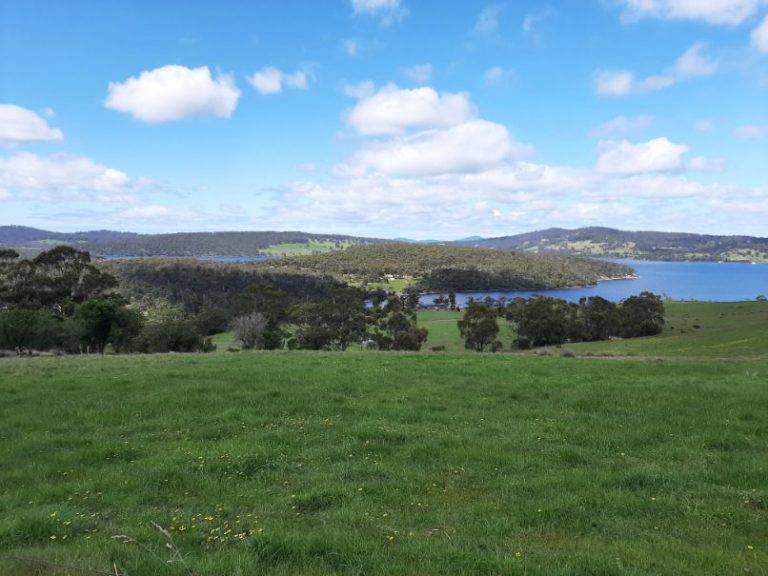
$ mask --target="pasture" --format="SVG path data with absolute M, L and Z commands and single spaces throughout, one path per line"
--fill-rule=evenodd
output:
M 287 352 L 224 354 L 4 359 L 0 369 L 0 574 L 58 576 L 68 574 L 159 575 L 344 574 L 707 575 L 768 573 L 768 359 L 755 348 L 720 347 L 739 351 L 739 363 L 705 355 L 689 359 L 675 329 L 634 349 L 646 357 L 616 359 L 541 357 L 529 354 L 337 353 Z M 683 335 L 714 344 L 703 315 L 700 327 Z

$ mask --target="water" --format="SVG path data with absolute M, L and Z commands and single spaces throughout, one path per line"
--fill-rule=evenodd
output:
M 457 293 L 457 305 L 463 305 L 469 298 L 482 299 L 488 296 L 497 299 L 503 297 L 510 298 L 521 297 L 525 298 L 535 295 L 544 295 L 576 302 L 582 297 L 599 296 L 612 301 L 618 301 L 644 291 L 648 291 L 677 300 L 717 301 L 721 302 L 753 300 L 759 295 L 768 295 L 768 264 L 697 262 L 657 262 L 626 260 L 613 260 L 629 265 L 637 271 L 639 277 L 634 279 L 603 281 L 594 287 L 536 291 L 468 292 Z M 438 294 L 428 294 L 421 297 L 421 304 L 430 305 Z
M 275 259 L 275 257 L 263 255 L 258 256 L 205 256 L 197 257 L 198 260 L 225 262 L 251 262 Z

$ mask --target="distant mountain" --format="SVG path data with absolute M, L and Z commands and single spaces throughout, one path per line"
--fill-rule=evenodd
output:
M 7 225 L 9 226 L 0 226 L 0 245 L 23 247 L 32 247 L 43 244 L 96 242 L 121 238 L 137 237 L 139 234 L 104 230 L 69 233 L 54 232 L 25 226 Z
M 113 239 L 88 243 L 85 247 L 97 256 L 123 256 L 146 257 L 158 256 L 175 257 L 228 256 L 253 256 L 261 254 L 282 255 L 289 255 L 319 253 L 342 249 L 352 245 L 391 242 L 387 240 L 340 235 L 316 234 L 294 231 L 285 232 L 269 231 L 255 231 L 251 232 L 214 232 L 159 234 Z
M 464 243 L 462 244 L 470 243 L 474 243 L 479 242 L 485 239 L 484 237 L 478 236 L 471 236 L 464 238 L 454 241 L 457 243 Z
M 744 236 L 724 236 L 646 231 L 628 231 L 599 227 L 589 227 L 572 230 L 557 228 L 495 238 L 488 238 L 475 241 L 458 241 L 459 244 L 502 250 L 521 251 L 534 253 L 676 261 L 687 260 L 712 261 L 741 261 L 768 262 L 768 238 Z

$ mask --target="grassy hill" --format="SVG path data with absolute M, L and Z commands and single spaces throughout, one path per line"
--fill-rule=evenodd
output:
M 2 359 L 0 382 L 0 574 L 263 575 L 375 574 L 682 575 L 762 574 L 768 561 L 768 426 L 766 422 L 768 355 L 761 342 L 738 344 L 756 336 L 765 311 L 749 305 L 671 305 L 669 318 L 679 326 L 660 337 L 637 341 L 637 359 L 539 357 L 523 354 L 273 353 Z M 697 354 L 686 351 L 687 345 L 704 346 Z
M 516 235 L 459 242 L 466 245 L 503 250 L 519 250 L 537 253 L 657 260 L 753 261 L 758 262 L 768 262 L 768 238 L 741 236 L 724 236 L 644 231 L 627 231 L 598 227 L 591 227 L 572 230 L 556 228 Z

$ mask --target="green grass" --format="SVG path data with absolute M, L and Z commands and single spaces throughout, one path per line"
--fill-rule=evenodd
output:
M 303 243 L 285 243 L 272 245 L 267 248 L 260 250 L 265 254 L 273 256 L 289 256 L 310 255 L 320 253 L 324 253 L 347 248 L 356 243 L 349 241 L 342 241 L 336 242 L 332 240 L 321 240 L 311 239 L 307 242 Z
M 0 367 L 0 574 L 188 574 L 163 536 L 153 522 L 167 530 L 193 575 L 276 574 L 374 574 L 679 575 L 766 574 L 768 560 L 768 423 L 766 419 L 768 362 L 764 356 L 743 364 L 706 359 L 616 360 L 509 355 L 288 352 L 88 358 L 6 359 Z
M 616 359 L 540 357 L 529 354 L 475 354 L 462 352 L 456 322 L 461 314 L 447 311 L 419 313 L 420 324 L 431 329 L 427 346 L 444 345 L 453 353 L 316 353 L 304 352 L 10 359 L 0 362 L 0 575 L 292 575 L 344 574 L 681 575 L 768 574 L 768 310 L 766 303 L 673 303 L 668 306 L 668 329 L 659 337 L 617 342 L 567 345 L 555 353 L 614 355 Z M 231 334 L 215 337 L 225 351 Z
M 745 358 L 766 357 L 768 353 L 768 302 L 711 303 L 697 302 L 674 302 L 666 304 L 666 326 L 661 336 L 617 341 L 573 344 L 563 347 L 576 354 L 591 353 L 598 354 L 721 358 L 735 360 Z
M 418 316 L 419 326 L 427 328 L 429 332 L 428 339 L 423 348 L 425 350 L 435 347 L 445 347 L 446 351 L 451 352 L 465 351 L 464 344 L 459 331 L 457 323 L 463 316 L 463 312 L 459 312 L 447 310 L 432 310 L 430 311 L 419 311 Z M 499 339 L 504 345 L 504 350 L 510 350 L 514 339 L 514 334 L 508 321 L 499 320 Z

